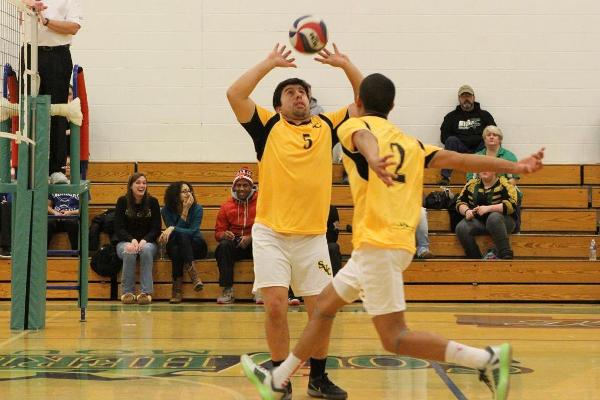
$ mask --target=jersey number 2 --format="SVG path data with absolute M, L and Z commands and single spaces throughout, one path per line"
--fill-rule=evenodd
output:
M 399 155 L 399 163 L 398 163 L 394 172 L 397 176 L 393 179 L 400 183 L 405 183 L 405 174 L 403 174 L 399 172 L 403 165 L 405 156 L 405 151 L 403 147 L 398 143 L 392 143 L 391 142 L 390 147 L 392 151 L 397 151 Z

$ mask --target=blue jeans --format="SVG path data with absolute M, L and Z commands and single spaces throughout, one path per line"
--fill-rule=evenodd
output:
M 429 251 L 428 227 L 427 212 L 425 208 L 421 206 L 421 215 L 418 226 L 417 225 L 416 233 L 417 255 L 420 255 L 426 251 Z
M 138 254 L 140 259 L 140 272 L 141 292 L 149 294 L 153 293 L 153 261 L 157 251 L 157 245 L 154 243 L 146 243 L 139 253 L 128 253 L 124 249 L 131 242 L 119 242 L 117 246 L 117 254 L 119 258 L 123 260 L 122 275 L 121 277 L 123 294 L 135 292 L 135 271 L 136 261 Z

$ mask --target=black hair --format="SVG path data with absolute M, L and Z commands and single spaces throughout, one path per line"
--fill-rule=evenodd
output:
M 165 192 L 164 197 L 164 206 L 171 211 L 175 213 L 180 213 L 182 210 L 182 203 L 180 197 L 181 189 L 183 185 L 187 185 L 194 199 L 194 205 L 196 202 L 192 185 L 187 182 L 182 181 L 178 181 L 173 183 L 168 186 Z
M 290 85 L 299 85 L 303 87 L 309 99 L 310 99 L 311 86 L 305 81 L 299 78 L 289 78 L 279 83 L 275 89 L 273 96 L 273 104 L 274 110 L 281 106 L 281 96 L 284 88 Z
M 387 77 L 379 73 L 374 73 L 364 78 L 360 85 L 359 95 L 366 113 L 369 114 L 387 117 L 394 105 L 395 91 L 394 83 Z

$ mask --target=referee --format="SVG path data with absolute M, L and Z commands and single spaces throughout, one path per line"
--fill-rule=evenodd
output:
M 39 12 L 38 27 L 38 65 L 40 80 L 39 95 L 51 95 L 51 104 L 60 104 L 67 103 L 68 99 L 70 82 L 73 66 L 70 49 L 72 38 L 81 28 L 82 16 L 81 0 L 45 0 L 42 7 L 34 7 Z M 66 118 L 62 116 L 52 116 L 51 121 L 49 163 L 49 175 L 55 172 L 64 173 L 67 159 L 67 142 L 66 133 L 68 126 Z

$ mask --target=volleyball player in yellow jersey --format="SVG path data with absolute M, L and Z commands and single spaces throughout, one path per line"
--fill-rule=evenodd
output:
M 444 167 L 462 170 L 520 173 L 534 172 L 542 167 L 543 150 L 517 163 L 496 158 L 456 153 L 421 143 L 416 139 L 405 134 L 386 119 L 393 106 L 395 88 L 391 80 L 380 74 L 372 74 L 363 80 L 356 103 L 360 118 L 350 118 L 337 131 L 344 150 L 344 165 L 348 174 L 354 203 L 353 234 L 354 251 L 348 262 L 318 297 L 317 307 L 294 350 L 279 367 L 270 372 L 257 365 L 246 355 L 242 356 L 242 365 L 246 374 L 259 390 L 263 399 L 281 398 L 281 389 L 314 349 L 328 339 L 335 314 L 341 307 L 358 299 L 360 293 L 366 310 L 371 316 L 384 348 L 395 354 L 458 364 L 480 370 L 480 379 L 489 386 L 496 400 L 507 398 L 512 347 L 508 344 L 480 349 L 450 341 L 433 333 L 412 331 L 407 328 L 404 316 L 405 304 L 402 273 L 411 262 L 415 249 L 415 229 L 419 221 L 425 167 Z
M 349 108 L 345 107 L 336 112 L 310 116 L 310 86 L 301 79 L 293 78 L 281 82 L 274 91 L 273 100 L 274 114 L 250 100 L 250 95 L 263 77 L 276 67 L 296 67 L 285 46 L 277 45 L 266 58 L 241 76 L 227 91 L 228 100 L 238 120 L 253 139 L 258 160 L 260 193 L 252 236 L 255 280 L 254 289 L 260 289 L 264 300 L 266 314 L 265 321 L 266 337 L 274 366 L 278 365 L 289 355 L 289 333 L 287 321 L 288 289 L 290 285 L 296 295 L 303 296 L 309 317 L 315 308 L 317 296 L 332 280 L 332 271 L 325 234 L 331 196 L 332 174 L 332 146 L 338 141 L 334 131 L 350 114 Z M 346 399 L 347 393 L 330 381 L 325 372 L 328 343 L 326 339 L 311 351 L 311 367 L 308 391 L 310 395 L 332 399 Z M 342 69 L 350 82 L 356 97 L 363 74 L 334 46 L 334 53 L 324 49 L 315 60 Z M 291 385 L 286 385 L 285 398 L 291 397 Z

